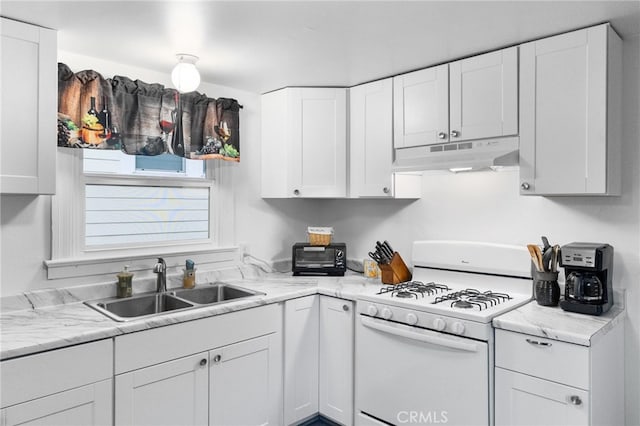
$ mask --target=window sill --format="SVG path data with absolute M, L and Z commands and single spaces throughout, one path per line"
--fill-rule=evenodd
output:
M 203 249 L 181 250 L 156 249 L 153 253 L 129 254 L 103 254 L 99 256 L 86 256 L 79 258 L 69 258 L 44 261 L 48 280 L 105 275 L 111 276 L 120 272 L 125 264 L 129 265 L 129 271 L 149 271 L 155 264 L 158 257 L 163 257 L 167 264 L 167 268 L 179 271 L 184 265 L 186 258 L 193 259 L 198 267 L 215 268 L 230 266 L 240 262 L 240 253 L 238 247 L 219 247 Z

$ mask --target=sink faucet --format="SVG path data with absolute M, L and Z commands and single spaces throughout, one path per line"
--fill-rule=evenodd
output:
M 159 293 L 163 293 L 167 291 L 166 284 L 166 264 L 163 258 L 158 258 L 158 261 L 154 267 L 153 272 L 157 274 L 157 284 L 156 291 Z

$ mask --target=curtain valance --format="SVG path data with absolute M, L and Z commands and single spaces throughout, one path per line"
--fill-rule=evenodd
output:
M 183 93 L 156 83 L 147 83 L 121 76 L 105 79 L 96 71 L 86 70 L 75 73 L 65 64 L 58 63 L 58 145 L 75 148 L 118 149 L 133 155 L 156 155 L 167 153 L 194 159 L 205 159 L 216 158 L 232 161 L 240 161 L 239 126 L 239 111 L 241 107 L 235 99 L 227 98 L 212 99 L 198 92 Z

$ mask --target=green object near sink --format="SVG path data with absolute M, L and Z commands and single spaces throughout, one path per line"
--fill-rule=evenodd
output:
M 199 308 L 221 303 L 228 302 L 257 295 L 265 295 L 263 293 L 223 283 L 201 285 L 193 289 L 182 289 L 160 293 L 149 293 L 128 298 L 111 298 L 85 302 L 86 305 L 117 321 L 128 321 L 136 319 L 185 310 Z

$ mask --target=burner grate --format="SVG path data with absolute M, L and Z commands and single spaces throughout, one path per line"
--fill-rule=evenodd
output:
M 406 298 L 424 298 L 426 294 L 428 296 L 445 292 L 451 289 L 447 286 L 442 284 L 438 284 L 434 282 L 424 283 L 420 281 L 412 281 L 404 283 L 382 287 L 377 294 L 385 294 L 390 293 L 391 297 Z
M 497 305 L 513 298 L 507 294 L 489 291 L 481 292 L 475 289 L 466 289 L 460 291 L 449 293 L 435 298 L 432 304 L 436 304 L 450 301 L 450 306 L 454 308 L 467 309 L 476 309 L 481 311 Z

